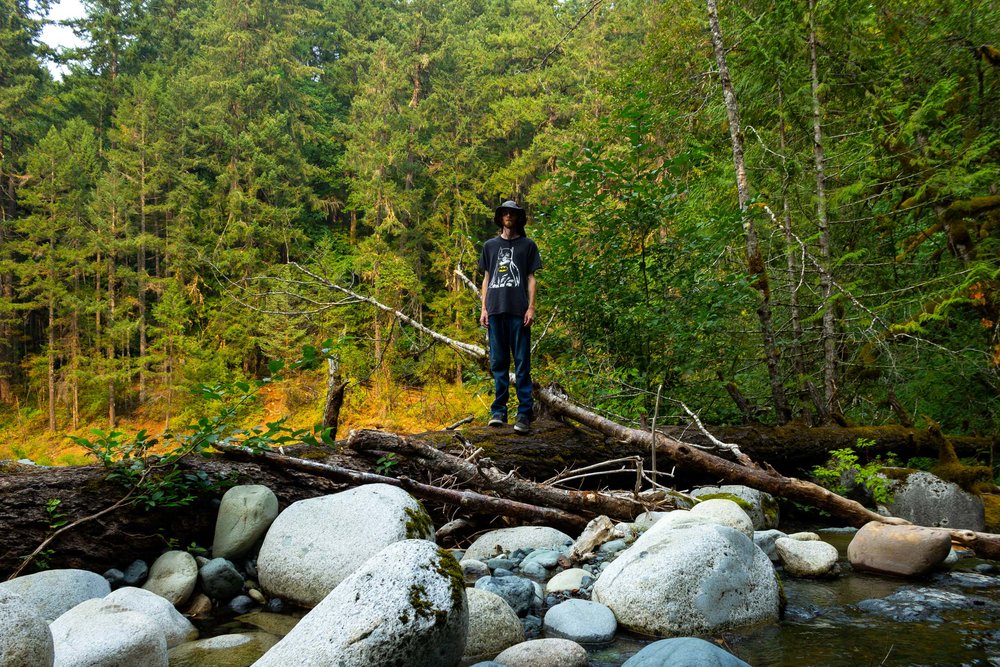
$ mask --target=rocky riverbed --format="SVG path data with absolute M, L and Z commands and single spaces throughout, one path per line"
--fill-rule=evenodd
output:
M 235 486 L 221 501 L 211 557 L 170 550 L 149 566 L 139 560 L 102 574 L 78 570 L 43 571 L 0 584 L 0 666 L 32 665 L 232 666 L 241 665 L 615 665 L 1000 665 L 1000 579 L 993 564 L 969 559 L 938 532 L 911 526 L 868 525 L 859 530 L 782 533 L 773 499 L 744 486 L 696 490 L 689 510 L 645 514 L 632 523 L 614 523 L 600 516 L 579 536 L 539 526 L 502 529 L 481 535 L 464 551 L 445 550 L 434 544 L 434 528 L 419 502 L 395 487 L 372 485 L 294 503 L 280 513 L 274 493 L 262 486 Z

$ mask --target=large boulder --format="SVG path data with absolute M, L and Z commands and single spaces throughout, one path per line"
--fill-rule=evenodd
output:
M 874 521 L 865 525 L 856 533 L 848 547 L 848 557 L 853 568 L 857 570 L 902 576 L 922 576 L 940 565 L 950 553 L 951 547 L 950 535 L 945 531 L 910 525 L 892 525 Z
M 162 554 L 153 564 L 150 570 L 148 578 L 143 588 L 156 594 L 168 600 L 172 605 L 180 605 L 187 601 L 195 589 L 198 577 L 198 566 L 194 557 L 186 551 L 173 550 Z
M 668 665 L 672 667 L 750 667 L 750 665 L 712 643 L 696 637 L 678 637 L 655 642 L 645 647 L 625 662 L 622 667 L 663 667 Z
M 20 596 L 27 603 L 36 608 L 40 616 L 47 622 L 52 621 L 85 600 L 96 598 L 102 598 L 111 591 L 110 586 L 104 577 L 95 573 L 78 569 L 57 569 L 44 571 L 20 577 L 0 583 L 0 592 L 12 593 Z
M 0 665 L 7 667 L 49 667 L 53 664 L 54 654 L 53 641 L 48 625 L 35 607 L 16 594 L 0 590 Z
M 905 519 L 915 524 L 923 526 L 980 531 L 985 530 L 985 518 L 984 505 L 981 498 L 965 491 L 956 484 L 944 480 L 928 472 L 917 472 L 909 475 L 904 481 L 893 486 L 893 501 L 886 506 L 890 515 Z
M 216 558 L 234 559 L 244 555 L 251 551 L 258 541 L 263 538 L 271 524 L 278 515 L 279 506 L 277 498 L 271 489 L 262 485 L 241 485 L 230 488 L 223 496 L 217 518 L 212 549 L 212 555 Z
M 81 603 L 58 618 L 50 626 L 54 641 L 55 665 L 63 667 L 167 667 L 168 659 L 166 639 L 163 632 L 150 617 L 105 600 L 92 599 Z
M 147 616 L 159 627 L 164 634 L 168 648 L 196 639 L 198 635 L 198 631 L 190 621 L 186 618 L 167 600 L 161 596 L 143 589 L 132 587 L 123 587 L 109 594 L 104 600 Z
M 509 554 L 519 549 L 554 549 L 561 550 L 573 544 L 573 539 L 566 534 L 553 528 L 540 526 L 522 526 L 491 531 L 477 538 L 465 553 L 462 559 L 473 559 L 485 562 L 497 555 L 503 553 Z
M 256 663 L 255 667 L 286 667 L 290 665 L 336 665 L 364 667 L 370 665 L 411 665 L 452 667 L 460 661 L 467 643 L 468 609 L 461 570 L 451 553 L 426 540 L 405 540 L 388 545 L 342 582 Z
M 592 599 L 609 607 L 614 613 L 620 626 L 637 632 L 657 636 L 719 632 L 763 622 L 777 620 L 779 608 L 778 582 L 769 559 L 746 535 L 729 527 L 713 525 L 695 525 L 686 528 L 660 529 L 661 520 L 611 563 L 594 584 Z
M 779 521 L 779 507 L 775 498 L 770 494 L 742 485 L 723 485 L 718 487 L 703 487 L 693 490 L 689 495 L 703 500 L 716 499 L 728 499 L 738 503 L 751 519 L 755 530 L 765 530 L 777 528 Z
M 504 599 L 492 592 L 474 588 L 466 588 L 469 618 L 467 640 L 463 657 L 463 663 L 492 659 L 502 651 L 525 640 L 524 628 L 516 615 Z
M 420 503 L 403 490 L 384 484 L 372 484 L 335 494 L 298 501 L 284 510 L 272 524 L 266 535 L 257 560 L 260 586 L 274 596 L 309 607 L 318 604 L 342 581 L 374 555 L 390 544 L 408 539 L 433 540 L 434 532 L 432 522 Z

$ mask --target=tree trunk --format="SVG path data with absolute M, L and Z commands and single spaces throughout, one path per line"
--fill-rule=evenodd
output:
M 331 429 L 331 438 L 335 439 L 338 428 L 340 412 L 343 404 L 345 391 L 348 383 L 342 381 L 339 358 L 330 358 L 328 364 L 327 393 L 322 422 L 323 427 Z
M 822 110 L 820 97 L 815 16 L 815 0 L 809 0 L 809 36 L 813 132 L 816 181 L 816 205 L 817 221 L 820 233 L 820 254 L 823 267 L 821 274 L 821 288 L 823 309 L 822 328 L 824 383 L 824 398 L 827 409 L 832 412 L 836 411 L 836 361 L 835 314 L 832 299 L 832 291 L 831 258 L 832 254 L 830 233 L 826 207 L 826 186 L 825 163 L 822 128 Z
M 707 5 L 712 38 L 729 124 L 739 203 L 746 242 L 748 269 L 761 300 L 757 309 L 775 412 L 778 423 L 785 423 L 791 418 L 780 376 L 779 357 L 774 335 L 770 299 L 770 290 L 765 262 L 761 252 L 754 223 L 748 211 L 749 189 L 744 156 L 743 136 L 740 124 L 738 105 L 729 73 L 716 4 L 716 0 L 707 0 Z

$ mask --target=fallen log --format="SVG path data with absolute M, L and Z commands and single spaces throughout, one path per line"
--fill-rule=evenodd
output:
M 407 477 L 393 477 L 360 471 L 311 460 L 297 458 L 272 452 L 256 452 L 242 447 L 220 446 L 220 451 L 225 457 L 246 461 L 256 461 L 281 468 L 300 471 L 326 478 L 358 485 L 378 483 L 387 484 L 401 488 L 417 497 L 482 513 L 490 513 L 531 522 L 545 522 L 554 526 L 579 530 L 586 526 L 589 520 L 577 514 L 555 508 L 539 506 L 505 498 L 493 497 L 465 490 L 449 489 L 422 483 Z
M 376 450 L 396 453 L 417 458 L 421 464 L 438 473 L 455 476 L 458 482 L 495 492 L 506 497 L 565 510 L 587 516 L 605 515 L 622 520 L 629 520 L 649 509 L 664 509 L 669 503 L 656 504 L 636 498 L 629 498 L 591 491 L 579 491 L 554 488 L 523 479 L 510 472 L 502 471 L 484 459 L 477 464 L 438 450 L 421 442 L 387 432 L 371 430 L 358 430 L 351 433 L 348 439 L 348 446 L 359 452 Z
M 647 447 L 655 445 L 658 455 L 663 455 L 678 465 L 713 475 L 727 482 L 746 486 L 820 509 L 858 528 L 871 521 L 893 524 L 907 524 L 905 520 L 880 515 L 851 500 L 847 499 L 813 483 L 782 475 L 772 469 L 767 470 L 730 461 L 659 433 L 655 434 L 623 426 L 573 404 L 549 388 L 539 391 L 539 397 L 549 410 L 584 424 L 624 443 Z M 994 559 L 1000 557 L 1000 535 L 970 531 L 939 528 L 948 532 L 952 540 L 970 548 L 980 557 Z

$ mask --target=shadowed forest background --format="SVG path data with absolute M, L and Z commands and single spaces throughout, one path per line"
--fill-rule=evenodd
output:
M 534 377 L 623 422 L 652 417 L 662 387 L 661 421 L 685 420 L 685 404 L 707 424 L 935 421 L 950 433 L 996 433 L 1000 403 L 1000 6 L 996 0 L 851 0 L 722 2 L 719 16 L 745 151 L 748 194 L 741 211 L 728 118 L 705 4 L 638 0 L 296 0 L 92 0 L 76 28 L 90 45 L 81 51 L 48 54 L 38 40 L 47 2 L 0 0 L 0 456 L 66 463 L 85 459 L 63 436 L 93 427 L 179 428 L 205 411 L 191 390 L 204 383 L 249 381 L 269 376 L 269 365 L 328 339 L 349 389 L 341 424 L 424 431 L 485 411 L 493 385 L 485 368 L 354 298 L 322 286 L 313 274 L 376 300 L 451 338 L 482 344 L 478 298 L 471 289 L 480 244 L 493 233 L 492 208 L 511 197 L 529 208 L 529 232 L 542 250 Z M 294 373 L 267 388 L 256 421 L 289 412 L 298 424 L 318 421 L 325 391 L 325 372 Z M 69 68 L 61 81 L 52 80 L 44 61 L 55 57 Z

